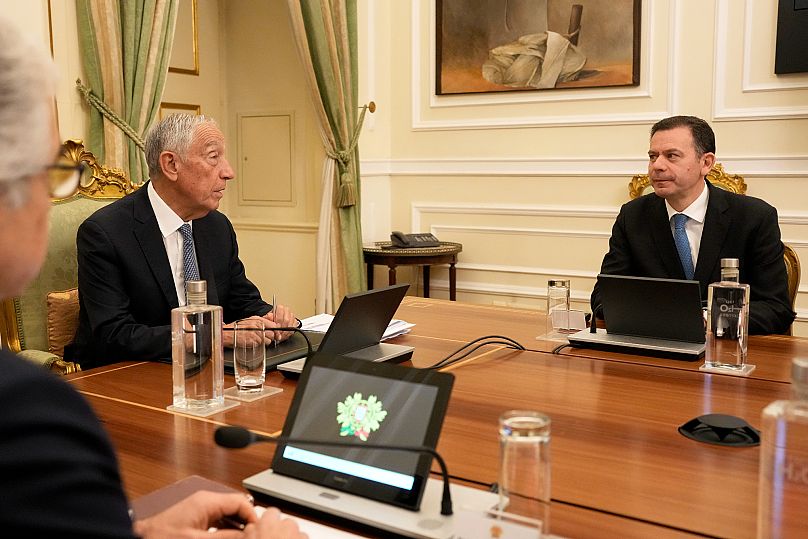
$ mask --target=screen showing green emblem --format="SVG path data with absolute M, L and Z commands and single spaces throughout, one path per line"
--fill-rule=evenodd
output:
M 273 462 L 273 471 L 334 488 L 417 510 L 431 463 L 431 456 L 419 451 L 384 450 L 360 447 L 365 443 L 405 446 L 436 446 L 453 381 L 453 375 L 408 367 L 340 358 L 322 358 L 318 356 L 303 372 L 282 434 L 291 438 L 341 441 L 353 447 L 330 447 L 292 443 L 278 446 Z

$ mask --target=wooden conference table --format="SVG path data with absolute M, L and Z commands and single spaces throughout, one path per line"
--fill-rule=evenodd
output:
M 396 316 L 417 324 L 411 333 L 395 341 L 416 347 L 412 364 L 421 367 L 433 364 L 473 338 L 491 334 L 510 336 L 532 350 L 516 351 L 489 345 L 449 369 L 457 378 L 438 447 L 455 479 L 484 488 L 497 480 L 498 455 L 497 418 L 505 410 L 521 407 L 546 412 L 552 419 L 552 533 L 573 537 L 683 537 L 687 536 L 754 537 L 755 531 L 759 448 L 722 448 L 692 441 L 680 435 L 676 428 L 690 419 L 709 412 L 738 415 L 758 427 L 761 409 L 774 400 L 788 397 L 790 357 L 808 352 L 808 340 L 791 337 L 756 337 L 750 341 L 750 362 L 759 366 L 749 378 L 700 373 L 696 363 L 565 348 L 558 354 L 550 353 L 559 343 L 534 339 L 544 326 L 544 316 L 531 311 L 406 297 Z M 217 425 L 241 424 L 267 435 L 280 431 L 296 384 L 273 372 L 267 383 L 284 389 L 283 393 L 201 419 L 164 410 L 171 400 L 171 375 L 169 365 L 129 362 L 78 373 L 68 378 L 95 408 L 116 445 L 127 493 L 134 498 L 195 473 L 237 487 L 243 478 L 268 467 L 274 448 L 263 444 L 232 452 L 215 446 L 211 439 Z

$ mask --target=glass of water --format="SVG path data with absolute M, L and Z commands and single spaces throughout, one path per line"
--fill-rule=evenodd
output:
M 510 410 L 501 415 L 499 421 L 500 452 L 499 503 L 498 508 L 500 512 L 520 519 L 525 525 L 538 531 L 537 538 L 549 533 L 550 483 L 551 464 L 550 455 L 550 417 L 539 412 L 527 410 Z
M 234 345 L 233 352 L 235 381 L 240 392 L 255 393 L 262 391 L 265 380 L 266 352 L 264 341 L 264 324 L 261 318 L 256 317 L 238 321 L 234 325 Z

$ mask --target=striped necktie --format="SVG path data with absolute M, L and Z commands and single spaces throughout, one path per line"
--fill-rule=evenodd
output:
M 186 223 L 179 228 L 179 231 L 183 239 L 183 270 L 185 281 L 200 280 L 200 277 L 197 265 L 191 226 Z
M 680 213 L 673 216 L 674 224 L 674 242 L 676 246 L 684 272 L 687 280 L 693 280 L 694 276 L 694 268 L 689 241 L 686 233 L 685 226 L 689 216 Z

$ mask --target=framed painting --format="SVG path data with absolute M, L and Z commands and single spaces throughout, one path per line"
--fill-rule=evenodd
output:
M 641 0 L 436 0 L 436 91 L 438 95 L 620 86 L 634 86 L 639 84 Z

